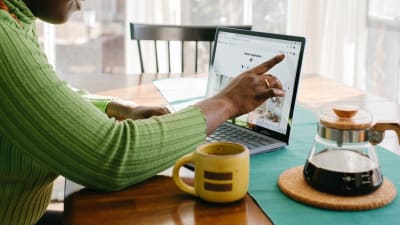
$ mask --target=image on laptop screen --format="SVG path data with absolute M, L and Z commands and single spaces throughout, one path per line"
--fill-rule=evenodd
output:
M 244 31 L 227 28 L 218 28 L 216 35 L 213 54 L 210 63 L 209 73 L 206 96 L 210 96 L 214 95 L 227 85 L 230 80 L 241 73 L 254 67 L 279 54 L 285 54 L 285 59 L 280 63 L 276 65 L 267 73 L 276 76 L 281 82 L 286 93 L 284 97 L 274 97 L 269 99 L 254 111 L 231 120 L 228 122 L 262 133 L 278 137 L 278 139 L 285 139 L 290 131 L 291 122 L 297 90 L 304 47 L 305 39 L 301 37 L 282 35 L 264 33 L 252 31 Z

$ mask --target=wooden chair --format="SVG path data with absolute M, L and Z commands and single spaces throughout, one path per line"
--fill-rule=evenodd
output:
M 160 72 L 157 45 L 157 41 L 166 41 L 167 43 L 168 72 L 171 73 L 171 54 L 170 41 L 181 41 L 181 72 L 184 73 L 184 55 L 185 47 L 184 42 L 195 42 L 195 61 L 194 63 L 195 73 L 198 73 L 198 42 L 209 42 L 209 55 L 211 55 L 212 46 L 217 26 L 180 25 L 170 25 L 144 24 L 130 23 L 130 28 L 131 40 L 136 40 L 137 44 L 141 71 L 143 74 L 145 71 L 141 45 L 141 41 L 154 41 L 154 48 L 156 67 L 157 74 Z M 226 27 L 230 27 L 240 29 L 244 29 L 251 30 L 251 25 L 236 25 L 234 26 L 223 26 Z

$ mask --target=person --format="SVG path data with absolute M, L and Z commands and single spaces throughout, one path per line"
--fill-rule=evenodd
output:
M 0 0 L 0 224 L 15 225 L 33 225 L 45 214 L 51 194 L 53 181 L 59 175 L 90 188 L 106 191 L 113 191 L 122 189 L 149 178 L 171 166 L 179 157 L 194 150 L 196 146 L 204 142 L 206 135 L 212 132 L 227 119 L 235 117 L 253 110 L 272 96 L 285 96 L 280 82 L 275 76 L 265 73 L 284 59 L 284 55 L 278 55 L 260 65 L 241 74 L 219 93 L 175 113 L 169 113 L 165 107 L 151 106 L 137 106 L 132 103 L 119 100 L 107 100 L 101 101 L 85 98 L 75 92 L 64 82 L 60 80 L 48 62 L 38 42 L 35 27 L 35 18 L 56 24 L 66 22 L 71 14 L 81 7 L 82 2 L 78 0 Z

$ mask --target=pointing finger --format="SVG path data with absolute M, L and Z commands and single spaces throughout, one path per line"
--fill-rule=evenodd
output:
M 276 65 L 277 64 L 281 62 L 285 57 L 285 55 L 283 54 L 279 54 L 261 64 L 257 66 L 250 70 L 257 74 L 262 74 L 266 72 Z

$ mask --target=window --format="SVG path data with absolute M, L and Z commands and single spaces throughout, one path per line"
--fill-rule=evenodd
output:
M 136 73 L 140 71 L 137 57 L 134 52 L 136 46 L 129 38 L 129 22 L 172 24 L 213 24 L 226 25 L 251 24 L 254 30 L 269 32 L 298 34 L 306 36 L 307 44 L 303 73 L 318 73 L 366 90 L 400 103 L 400 18 L 399 14 L 400 2 L 396 0 L 362 0 L 352 1 L 340 0 L 334 1 L 322 0 L 316 2 L 312 0 L 185 0 L 106 0 L 100 1 L 86 0 L 82 11 L 75 14 L 67 24 L 54 26 L 38 22 L 38 29 L 42 43 L 46 50 L 50 61 L 62 77 L 74 75 L 93 75 L 101 73 Z M 202 58 L 203 68 L 207 68 L 208 58 Z M 208 46 L 203 46 L 200 55 L 208 50 Z M 176 65 L 175 71 L 180 69 L 180 65 Z
M 285 32 L 287 0 L 228 0 L 170 0 L 166 1 L 146 0 L 131 1 L 127 0 L 105 0 L 101 1 L 87 0 L 84 4 L 83 10 L 74 14 L 67 24 L 54 26 L 38 21 L 38 31 L 50 61 L 55 67 L 61 77 L 73 75 L 84 75 L 104 73 L 136 73 L 140 71 L 135 56 L 128 52 L 135 49 L 127 34 L 129 22 L 177 24 L 216 24 L 225 25 L 252 24 L 254 29 L 272 32 Z M 208 57 L 202 57 L 203 68 L 207 67 Z M 204 45 L 199 55 L 206 52 L 209 47 Z
M 370 0 L 368 10 L 368 34 L 367 71 L 369 79 L 367 81 L 367 89 L 378 95 L 382 96 L 394 101 L 400 102 L 400 30 L 400 16 L 398 12 L 400 8 L 400 2 L 395 0 Z
M 125 69 L 124 61 L 125 52 L 124 42 L 125 34 L 125 1 L 117 0 L 104 0 L 102 1 L 89 0 L 85 1 L 83 10 L 74 14 L 69 21 L 65 24 L 54 26 L 38 21 L 38 32 L 48 55 L 54 54 L 54 65 L 58 73 L 62 76 L 107 73 L 122 73 Z M 53 46 L 53 54 L 50 47 L 46 48 L 46 46 Z M 52 62 L 50 56 L 48 61 Z M 50 34 L 46 36 L 46 32 Z

